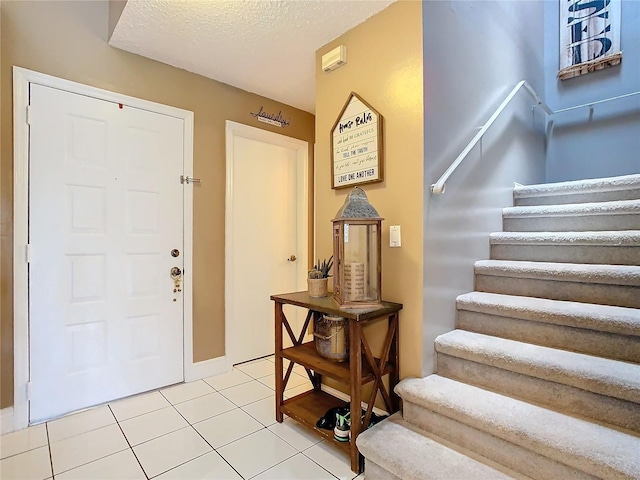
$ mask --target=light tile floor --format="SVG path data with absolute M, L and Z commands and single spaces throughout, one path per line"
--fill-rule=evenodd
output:
M 45 480 L 49 479 L 74 480 L 217 479 L 272 479 L 276 480 L 313 479 L 355 479 L 347 456 L 288 418 L 281 424 L 275 421 L 274 363 L 272 357 L 239 365 L 228 373 L 124 399 L 12 433 L 0 437 L 0 479 L 5 480 Z M 311 385 L 303 369 L 295 366 L 285 396 L 292 396 L 310 389 Z

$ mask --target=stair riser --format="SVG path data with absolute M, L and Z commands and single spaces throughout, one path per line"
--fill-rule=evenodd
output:
M 571 351 L 629 362 L 640 363 L 640 337 L 630 336 L 625 336 L 604 332 L 548 323 L 553 321 L 552 317 L 545 317 L 546 323 L 463 310 L 458 310 L 457 323 L 457 328 L 477 333 Z
M 593 419 L 640 433 L 640 405 L 558 383 L 455 357 L 438 353 L 437 357 L 438 375 L 446 377 L 472 385 L 550 408 L 556 411 Z
M 607 213 L 602 215 L 578 215 L 566 216 L 562 215 L 552 216 L 510 217 L 503 219 L 503 230 L 506 232 L 542 232 L 589 231 L 610 231 L 633 230 L 640 230 L 640 215 L 631 213 L 629 214 L 618 214 L 614 215 Z
M 640 264 L 640 246 L 617 246 L 583 245 L 520 245 L 515 244 L 491 244 L 491 259 L 498 260 L 531 261 L 590 264 L 636 265 Z
M 545 280 L 517 277 L 476 274 L 475 279 L 475 290 L 484 292 L 533 297 L 617 306 L 640 308 L 640 288 L 627 285 L 616 285 L 563 281 Z
M 520 197 L 514 196 L 514 206 L 556 205 L 563 204 L 569 204 L 616 201 L 621 200 L 631 200 L 640 199 L 640 188 L 625 189 L 599 192 L 594 192 L 571 194 L 557 194 L 541 196 Z
M 371 460 L 365 459 L 365 469 L 367 478 L 375 480 L 404 480 L 394 475 L 388 471 Z
M 533 479 L 545 480 L 555 478 L 578 480 L 594 480 L 598 478 L 581 471 L 486 432 L 477 429 L 463 423 L 444 416 L 405 400 L 403 404 L 403 416 L 406 421 L 421 429 L 439 436 L 455 444 L 472 451 L 510 469 L 528 476 Z

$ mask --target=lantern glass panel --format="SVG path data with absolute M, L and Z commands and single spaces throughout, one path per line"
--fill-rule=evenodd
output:
M 378 300 L 379 289 L 378 280 L 378 263 L 377 259 L 378 245 L 378 226 L 374 224 L 364 224 L 344 223 L 344 259 L 342 267 L 343 282 L 342 295 L 344 303 L 374 301 Z

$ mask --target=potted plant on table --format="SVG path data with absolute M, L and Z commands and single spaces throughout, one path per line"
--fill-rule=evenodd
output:
M 324 259 L 321 264 L 320 259 L 313 267 L 313 269 L 308 272 L 308 292 L 310 297 L 327 297 L 329 272 L 333 264 L 333 254 L 328 260 Z

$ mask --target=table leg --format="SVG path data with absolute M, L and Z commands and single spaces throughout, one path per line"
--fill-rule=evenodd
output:
M 400 409 L 399 405 L 400 401 L 399 396 L 395 393 L 394 388 L 399 381 L 399 327 L 399 314 L 396 312 L 389 317 L 389 328 L 395 328 L 394 335 L 391 344 L 389 356 L 390 361 L 393 363 L 394 367 L 389 376 L 389 389 L 394 412 Z
M 282 357 L 283 341 L 282 337 L 283 331 L 284 314 L 283 309 L 283 304 L 275 301 L 275 363 L 276 409 L 276 419 L 279 423 L 283 423 L 283 415 L 281 406 L 283 402 L 283 362 Z
M 350 405 L 351 429 L 350 452 L 351 467 L 352 471 L 359 473 L 361 470 L 361 464 L 360 455 L 357 449 L 356 442 L 357 437 L 361 430 L 361 388 L 362 366 L 361 338 L 362 332 L 361 326 L 355 321 L 349 321 L 349 328 L 350 358 L 350 395 L 351 401 Z

